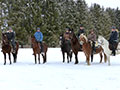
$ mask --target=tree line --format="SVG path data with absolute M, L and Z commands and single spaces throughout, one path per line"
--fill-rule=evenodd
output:
M 64 32 L 66 27 L 74 28 L 73 29 L 76 34 L 79 29 L 80 24 L 82 24 L 84 26 L 86 34 L 88 35 L 89 31 L 92 29 L 94 29 L 97 35 L 102 35 L 106 38 L 108 39 L 110 33 L 111 27 L 112 26 L 116 26 L 116 28 L 120 30 L 120 12 L 119 8 L 114 9 L 110 8 L 106 8 L 102 7 L 98 4 L 94 4 L 89 7 L 88 6 L 85 1 L 86 0 L 0 0 L 0 33 L 7 30 L 9 26 L 10 27 L 13 27 L 12 28 L 16 33 L 16 40 L 22 45 L 30 45 L 30 38 L 35 32 L 37 27 L 40 27 L 41 31 L 42 32 L 44 36 L 44 40 L 47 44 L 49 46 L 58 46 L 59 44 L 59 35 Z M 0 40 L 1 38 L 1 33 L 0 35 Z

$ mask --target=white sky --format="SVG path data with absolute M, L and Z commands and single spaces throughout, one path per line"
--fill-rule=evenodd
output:
M 100 6 L 104 6 L 105 8 L 108 7 L 115 8 L 115 10 L 118 6 L 120 10 L 120 0 L 85 0 L 88 5 L 89 6 L 90 6 L 95 3 L 99 4 Z

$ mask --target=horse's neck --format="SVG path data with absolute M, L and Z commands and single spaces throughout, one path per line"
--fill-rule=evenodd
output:
M 101 45 L 104 49 L 105 52 L 110 53 L 111 53 L 111 50 L 109 48 L 109 43 L 105 38 L 104 41 L 105 43 L 102 45 Z
M 75 35 L 74 33 L 74 39 L 70 41 L 72 41 L 72 43 L 77 44 L 75 43 L 79 43 L 79 42 L 76 36 Z

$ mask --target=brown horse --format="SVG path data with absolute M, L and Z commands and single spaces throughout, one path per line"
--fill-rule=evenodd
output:
M 11 59 L 11 54 L 12 48 L 9 41 L 8 42 L 7 35 L 4 33 L 2 33 L 2 51 L 4 55 L 4 66 L 6 63 L 6 53 L 8 53 L 10 64 L 12 64 Z M 12 53 L 14 59 L 13 62 L 16 63 L 17 61 L 17 57 L 19 46 L 18 42 L 14 42 L 16 43 L 16 48 L 15 53 Z
M 35 64 L 37 64 L 37 60 L 36 59 L 38 53 L 38 60 L 40 65 L 40 53 L 42 56 L 43 58 L 43 62 L 44 64 L 47 60 L 47 52 L 48 48 L 46 44 L 44 42 L 42 43 L 44 50 L 44 54 L 41 54 L 41 51 L 39 44 L 36 40 L 35 37 L 31 37 L 32 46 L 33 50 L 33 54 L 35 58 Z
M 87 64 L 90 65 L 90 57 L 92 54 L 92 48 L 91 44 L 88 40 L 86 36 L 83 34 L 81 34 L 80 37 L 80 42 L 82 45 L 82 49 L 85 54 L 86 58 Z M 98 54 L 99 52 L 100 56 L 101 60 L 100 58 L 100 64 L 102 61 L 102 57 L 103 57 L 102 53 L 104 53 L 104 59 L 106 63 L 106 58 L 107 60 L 106 55 L 104 52 L 103 48 L 100 46 L 99 45 L 96 49 L 95 55 L 96 54 Z M 93 59 L 93 57 L 91 57 L 91 62 Z
M 78 64 L 79 63 L 78 58 L 78 52 L 83 50 L 82 49 L 82 48 L 78 40 L 78 39 L 74 33 L 73 30 L 70 30 L 70 36 L 71 42 L 72 50 L 75 56 L 75 64 Z

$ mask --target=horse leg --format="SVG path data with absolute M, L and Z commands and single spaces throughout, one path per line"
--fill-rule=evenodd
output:
M 47 62 L 47 53 L 45 51 L 44 62 L 43 63 Z
M 69 59 L 70 55 L 68 51 L 67 53 L 67 63 L 69 63 Z
M 101 64 L 102 62 L 102 60 L 103 56 L 101 52 L 100 55 L 100 59 L 101 57 L 100 62 Z
M 9 53 L 8 52 L 10 64 L 12 64 L 11 59 L 11 54 Z
M 6 65 L 6 53 L 2 53 L 4 54 L 4 65 Z
M 38 61 L 40 65 L 40 54 L 38 54 Z
M 107 57 L 105 53 L 104 54 L 104 60 L 105 64 L 107 61 Z
M 108 64 L 110 67 L 110 55 L 107 55 Z
M 72 52 L 70 52 L 70 63 L 72 60 Z
M 88 56 L 90 55 L 86 56 L 87 60 L 87 64 L 90 65 L 90 61 L 89 63 L 90 59 L 90 56 Z
M 13 55 L 14 61 L 12 62 L 16 63 L 16 59 L 17 57 L 16 53 L 12 53 Z
M 93 62 L 93 54 L 91 54 L 91 62 Z
M 78 60 L 77 54 L 79 53 L 75 53 L 75 64 L 78 64 L 79 63 Z
M 35 64 L 37 64 L 36 58 L 36 54 L 34 54 L 35 60 Z
M 42 53 L 43 61 L 43 65 L 46 61 L 46 55 L 47 57 L 46 53 L 46 51 L 44 55 Z
M 65 61 L 65 54 L 66 53 L 62 52 L 63 58 L 63 64 Z

